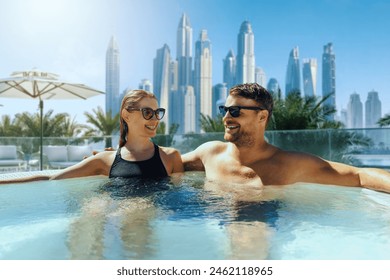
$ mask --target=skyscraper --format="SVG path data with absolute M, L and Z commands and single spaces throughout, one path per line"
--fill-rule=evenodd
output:
M 255 82 L 255 66 L 254 43 L 254 34 L 251 25 L 248 21 L 244 21 L 241 25 L 240 30 L 238 36 L 238 47 L 236 61 L 236 83 L 238 84 L 247 83 L 251 83 Z
M 179 23 L 177 33 L 177 50 L 178 72 L 178 83 L 179 87 L 184 86 L 192 85 L 191 77 L 192 75 L 192 28 L 188 16 L 185 14 L 183 14 Z
M 153 86 L 150 80 L 148 79 L 142 79 L 140 83 L 139 84 L 138 89 L 141 89 L 149 92 L 153 92 Z
M 111 112 L 111 116 L 114 116 L 119 113 L 120 101 L 119 91 L 120 83 L 120 57 L 118 45 L 113 35 L 109 43 L 106 53 L 106 94 L 105 98 L 106 103 L 105 105 L 106 113 Z
M 299 55 L 299 51 L 298 47 L 294 47 L 291 51 L 289 57 L 287 68 L 286 77 L 286 87 L 285 92 L 286 98 L 290 93 L 295 92 L 301 92 L 300 83 L 300 68 Z
M 381 108 L 381 102 L 379 99 L 378 92 L 377 92 L 373 90 L 368 93 L 367 99 L 365 103 L 365 127 L 367 128 L 371 128 L 378 127 L 377 123 L 380 118 L 382 117 Z
M 316 95 L 317 74 L 317 60 L 313 58 L 309 58 L 311 59 L 304 59 L 303 62 L 302 77 L 303 75 L 303 83 L 304 95 L 310 97 L 315 97 Z
M 273 93 L 274 98 L 281 98 L 281 90 L 278 82 L 275 78 L 271 78 L 268 83 L 267 85 L 267 89 L 272 95 Z
M 348 127 L 348 113 L 347 109 L 343 109 L 343 107 L 340 112 L 340 122 L 343 123 L 345 127 Z
M 196 100 L 196 132 L 200 132 L 200 113 L 206 116 L 212 116 L 212 59 L 211 44 L 208 38 L 206 30 L 202 30 L 200 34 L 199 40 L 195 43 L 195 64 L 194 69 L 195 79 L 194 83 Z
M 332 43 L 328 43 L 328 44 L 324 46 L 324 50 L 322 58 L 322 95 L 323 97 L 333 94 L 323 103 L 326 105 L 336 107 L 335 97 L 336 93 L 335 78 L 335 55 L 333 52 L 333 47 Z M 333 115 L 329 119 L 334 121 L 335 116 Z
M 196 116 L 196 98 L 194 92 L 194 90 L 192 86 L 187 86 L 184 93 L 184 106 L 185 110 L 184 111 L 184 133 L 192 133 L 196 132 L 196 118 L 199 118 L 199 116 Z
M 360 95 L 355 92 L 356 93 L 354 93 L 350 95 L 350 99 L 348 103 L 347 115 L 348 119 L 348 128 L 363 128 L 363 106 L 361 101 L 360 100 Z
M 225 104 L 226 98 L 227 98 L 228 88 L 227 88 L 225 83 L 219 83 L 213 87 L 212 107 L 212 118 L 216 118 L 219 113 L 218 107 Z
M 166 43 L 162 48 L 157 50 L 156 56 L 153 62 L 153 82 L 154 94 L 158 97 L 160 107 L 165 108 L 166 110 L 165 116 L 162 121 L 166 124 L 166 129 L 165 133 L 169 133 L 168 132 L 170 124 L 170 118 L 169 114 L 170 110 L 169 101 L 169 95 L 171 87 L 170 80 L 170 72 L 171 60 L 170 49 Z
M 195 132 L 192 127 L 195 127 L 195 123 L 190 123 L 196 119 L 192 118 L 192 114 L 186 111 L 191 106 L 196 106 L 196 101 L 192 102 L 192 94 L 194 97 L 194 90 L 192 86 L 192 30 L 189 19 L 186 14 L 183 14 L 178 26 L 177 35 L 177 47 L 178 77 L 178 89 L 175 95 L 175 100 L 173 100 L 173 108 L 177 110 L 175 120 L 179 125 L 178 132 L 181 133 L 188 131 Z M 186 97 L 186 94 L 190 94 L 191 96 Z M 191 104 L 187 104 L 186 102 L 191 102 Z M 175 106 L 183 106 L 180 108 Z
M 266 86 L 266 75 L 263 69 L 259 67 L 256 67 L 255 70 L 255 82 L 259 84 L 260 85 L 265 88 Z
M 236 57 L 235 57 L 232 49 L 231 48 L 223 61 L 223 82 L 227 85 L 225 86 L 229 89 L 235 85 L 236 83 Z

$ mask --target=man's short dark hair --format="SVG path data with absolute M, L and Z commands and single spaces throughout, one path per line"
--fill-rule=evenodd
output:
M 268 120 L 270 119 L 272 114 L 273 108 L 273 98 L 271 94 L 264 88 L 258 84 L 256 83 L 244 83 L 246 84 L 242 84 L 234 86 L 230 89 L 230 93 L 228 94 L 235 96 L 240 96 L 246 98 L 255 100 L 258 104 L 266 109 L 269 113 Z

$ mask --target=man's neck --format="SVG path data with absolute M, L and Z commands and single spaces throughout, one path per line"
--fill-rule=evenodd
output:
M 238 159 L 241 163 L 245 165 L 248 164 L 261 160 L 269 158 L 275 151 L 275 147 L 271 145 L 264 140 L 265 141 L 259 141 L 253 145 L 249 146 L 238 146 L 233 143 L 231 143 L 230 147 L 232 155 Z

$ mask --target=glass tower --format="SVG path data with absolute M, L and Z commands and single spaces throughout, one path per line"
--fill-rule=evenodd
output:
M 194 67 L 195 81 L 194 81 L 196 101 L 196 131 L 200 133 L 200 113 L 206 116 L 212 116 L 212 58 L 211 43 L 207 35 L 207 30 L 202 30 L 200 34 L 199 40 L 195 43 L 195 63 Z
M 178 67 L 177 71 L 178 77 L 178 88 L 174 98 L 172 101 L 172 108 L 175 108 L 174 118 L 175 122 L 179 124 L 178 133 L 183 133 L 188 131 L 195 132 L 194 128 L 195 126 L 195 119 L 192 112 L 187 112 L 188 109 L 196 105 L 194 100 L 194 90 L 192 86 L 192 28 L 188 16 L 183 14 L 178 25 L 177 36 L 177 57 Z M 195 107 L 193 109 L 195 113 Z
M 322 96 L 325 97 L 331 94 L 331 96 L 323 104 L 329 106 L 336 107 L 335 97 L 336 93 L 335 78 L 335 55 L 333 52 L 333 47 L 332 43 L 328 43 L 328 44 L 324 46 L 323 54 L 322 59 Z M 330 118 L 330 120 L 334 120 L 335 116 L 333 114 Z
M 294 47 L 291 51 L 289 57 L 287 68 L 286 77 L 286 85 L 285 92 L 286 98 L 290 93 L 295 92 L 299 92 L 299 94 L 301 90 L 300 87 L 300 68 L 299 55 L 299 51 L 298 47 Z
M 179 86 L 187 86 L 192 84 L 191 78 L 192 72 L 192 28 L 188 16 L 185 14 L 183 14 L 178 26 L 177 35 L 177 50 L 178 72 L 178 82 Z
M 236 58 L 232 49 L 231 48 L 223 61 L 223 82 L 227 85 L 225 86 L 229 89 L 235 85 L 236 83 Z
M 170 49 L 166 43 L 162 48 L 157 50 L 156 56 L 153 62 L 153 82 L 154 94 L 158 97 L 160 107 L 165 108 L 166 110 L 165 116 L 162 121 L 166 124 L 166 129 L 165 133 L 168 133 L 169 128 L 170 124 L 170 118 L 169 111 L 170 113 L 169 100 L 169 95 L 171 87 L 170 78 L 170 72 L 171 60 Z
M 317 60 L 313 58 L 309 58 L 311 59 L 304 59 L 303 62 L 302 74 L 303 78 L 303 83 L 304 95 L 310 97 L 315 97 L 316 95 L 317 72 Z
M 120 55 L 118 45 L 113 35 L 109 43 L 106 53 L 106 93 L 105 100 L 106 102 L 105 107 L 106 113 L 111 112 L 111 116 L 114 116 L 119 113 L 120 101 L 119 91 L 120 83 Z
M 236 60 L 236 83 L 238 84 L 247 83 L 251 83 L 255 82 L 255 66 L 254 43 L 254 34 L 251 25 L 248 21 L 244 21 L 241 25 L 240 30 L 238 36 L 238 48 Z
M 378 127 L 377 123 L 378 121 L 382 116 L 381 109 L 382 109 L 381 105 L 381 101 L 379 99 L 378 92 L 377 92 L 373 90 L 368 93 L 367 99 L 365 103 L 365 127 L 367 128 L 371 128 Z
M 360 100 L 360 95 L 355 92 L 356 93 L 354 93 L 350 95 L 350 99 L 348 105 L 347 117 L 348 123 L 348 128 L 363 128 L 363 106 L 361 101 Z
M 271 78 L 268 82 L 267 87 L 268 93 L 269 91 L 272 95 L 273 93 L 273 97 L 276 98 L 280 99 L 281 97 L 281 90 L 278 82 L 275 78 Z

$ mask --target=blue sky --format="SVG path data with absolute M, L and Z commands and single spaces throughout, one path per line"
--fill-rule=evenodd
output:
M 321 60 L 324 45 L 332 41 L 336 58 L 336 109 L 346 108 L 349 95 L 355 91 L 360 94 L 363 104 L 370 90 L 378 90 L 382 105 L 382 114 L 390 113 L 390 8 L 390 1 L 384 0 L 319 0 L 315 1 L 253 0 L 0 0 L 0 78 L 7 77 L 14 71 L 26 70 L 34 68 L 59 74 L 62 80 L 84 83 L 101 90 L 105 91 L 105 56 L 110 36 L 115 35 L 120 49 L 121 69 L 121 90 L 137 87 L 139 82 L 145 78 L 152 80 L 153 62 L 157 49 L 167 43 L 174 58 L 176 57 L 176 31 L 181 16 L 184 12 L 189 16 L 193 31 L 194 42 L 198 39 L 201 29 L 207 29 L 212 45 L 213 65 L 213 85 L 222 81 L 222 61 L 231 47 L 237 53 L 237 36 L 241 23 L 246 20 L 251 22 L 255 38 L 256 65 L 264 69 L 267 78 L 277 78 L 283 90 L 289 51 L 298 45 L 301 61 L 305 58 L 317 58 L 319 69 L 317 79 L 317 95 L 321 95 Z M 83 113 L 99 106 L 104 107 L 104 97 L 100 96 L 83 101 L 70 101 L 54 100 L 45 102 L 45 111 L 53 109 L 55 113 L 67 112 L 81 123 L 85 120 Z M 37 112 L 38 100 L 0 98 L 0 115 L 7 114 L 13 115 L 21 111 Z

